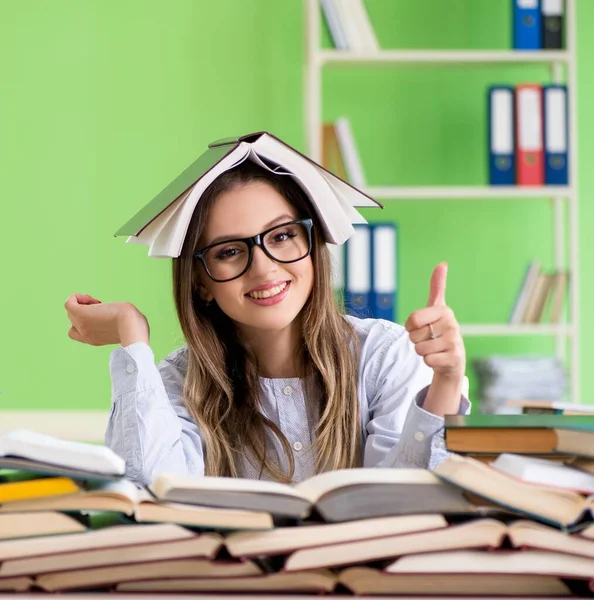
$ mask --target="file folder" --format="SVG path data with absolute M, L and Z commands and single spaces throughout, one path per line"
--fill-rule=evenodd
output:
M 545 183 L 551 185 L 568 185 L 568 123 L 567 90 L 566 85 L 548 85 L 543 87 L 544 136 L 545 168 Z
M 514 91 L 512 87 L 500 86 L 491 86 L 489 90 L 488 98 L 489 132 L 489 184 L 494 185 L 514 185 L 516 176 L 514 144 L 515 133 L 514 128 Z
M 541 0 L 541 15 L 542 45 L 543 49 L 561 49 L 563 46 L 563 38 L 564 15 L 563 0 Z
M 517 50 L 537 50 L 541 49 L 541 8 L 539 0 L 513 0 L 514 4 L 513 11 L 513 47 Z
M 372 265 L 371 311 L 374 318 L 396 321 L 397 317 L 397 275 L 398 271 L 397 262 L 398 255 L 397 248 L 397 226 L 393 223 L 384 223 L 371 225 L 372 243 L 371 257 Z
M 345 307 L 348 314 L 361 318 L 368 318 L 372 316 L 370 304 L 371 280 L 371 227 L 366 224 L 354 225 L 355 233 L 346 241 L 346 270 Z
M 517 185 L 544 185 L 543 121 L 542 116 L 542 87 L 538 85 L 518 85 L 516 89 L 515 97 L 516 101 L 516 145 L 517 167 Z

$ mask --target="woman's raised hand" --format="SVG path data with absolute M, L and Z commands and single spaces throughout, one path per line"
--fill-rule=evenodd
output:
M 95 346 L 118 344 L 126 346 L 136 342 L 143 342 L 148 344 L 150 332 L 147 319 L 133 304 L 126 302 L 115 302 L 103 303 L 89 295 L 81 294 L 74 294 L 69 296 L 64 305 L 71 325 L 67 335 L 73 340 Z

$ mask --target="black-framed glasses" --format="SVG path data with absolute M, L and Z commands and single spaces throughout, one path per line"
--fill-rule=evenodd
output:
M 208 276 L 215 282 L 227 282 L 240 277 L 247 272 L 251 265 L 255 246 L 260 247 L 267 256 L 272 260 L 279 263 L 292 263 L 303 259 L 311 253 L 312 245 L 312 234 L 313 222 L 310 218 L 291 221 L 275 226 L 254 236 L 229 240 L 212 244 L 194 253 L 194 257 L 200 260 Z

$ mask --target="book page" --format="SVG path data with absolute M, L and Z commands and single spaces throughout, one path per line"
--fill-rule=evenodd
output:
M 164 497 L 170 488 L 179 488 L 191 490 L 232 491 L 239 493 L 249 493 L 260 494 L 264 493 L 297 497 L 303 497 L 300 493 L 288 485 L 276 482 L 242 478 L 204 476 L 199 477 L 176 474 L 158 474 L 148 488 L 159 498 Z
M 231 169 L 245 160 L 250 152 L 250 144 L 242 142 L 196 182 L 187 198 L 169 220 L 153 241 L 149 250 L 149 257 L 179 257 L 191 218 L 203 192 L 217 177 L 226 171 Z

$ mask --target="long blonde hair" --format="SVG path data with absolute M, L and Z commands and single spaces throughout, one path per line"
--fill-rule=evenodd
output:
M 240 476 L 241 456 L 250 455 L 263 473 L 281 482 L 291 482 L 294 471 L 294 462 L 290 444 L 277 425 L 260 413 L 260 390 L 256 358 L 240 341 L 234 324 L 214 303 L 207 305 L 199 294 L 200 278 L 206 276 L 193 253 L 204 245 L 203 235 L 210 208 L 222 192 L 255 181 L 271 184 L 298 212 L 300 217 L 314 219 L 312 259 L 314 270 L 313 290 L 300 315 L 303 338 L 302 352 L 303 363 L 318 397 L 319 419 L 315 428 L 316 472 L 359 466 L 360 426 L 357 380 L 359 350 L 353 328 L 344 317 L 334 298 L 331 286 L 330 256 L 321 233 L 321 227 L 306 195 L 290 177 L 272 174 L 251 162 L 247 161 L 218 177 L 205 191 L 192 217 L 180 257 L 173 259 L 173 292 L 178 318 L 188 347 L 188 365 L 183 390 L 183 398 L 188 410 L 200 428 L 205 450 L 205 471 L 207 475 Z M 287 473 L 266 454 L 266 428 L 278 437 L 287 456 L 289 468 Z

